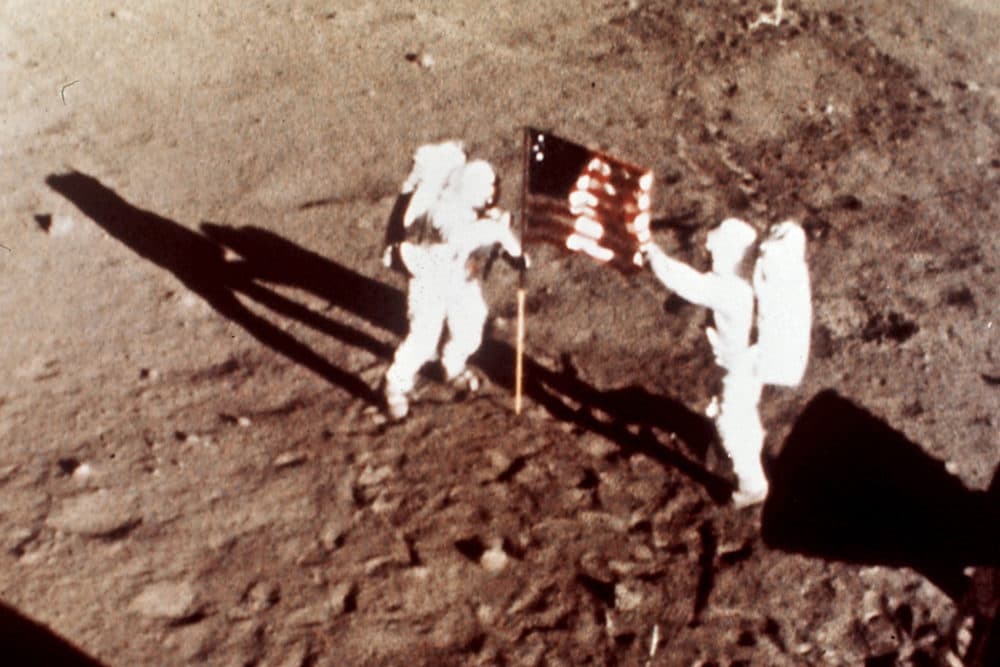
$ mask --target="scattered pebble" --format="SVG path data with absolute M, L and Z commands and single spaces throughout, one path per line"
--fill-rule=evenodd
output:
M 85 481 L 91 477 L 93 470 L 89 463 L 81 463 L 72 473 L 72 477 L 79 481 Z
M 179 620 L 191 617 L 197 612 L 196 599 L 196 593 L 193 586 L 188 582 L 161 582 L 147 586 L 131 603 L 130 609 L 144 617 L 169 620 Z
M 580 513 L 579 518 L 584 525 L 604 530 L 605 529 L 619 533 L 626 533 L 628 528 L 626 520 L 623 518 L 607 512 L 593 511 L 588 510 Z
M 46 520 L 46 526 L 61 531 L 91 537 L 109 537 L 129 530 L 141 521 L 141 517 L 132 498 L 125 498 L 104 489 L 66 499 Z
M 947 663 L 948 667 L 966 667 L 964 662 L 952 651 L 949 649 L 945 655 L 945 659 Z
M 75 227 L 75 223 L 72 217 L 68 215 L 53 215 L 50 223 L 46 230 L 49 235 L 53 237 L 60 237 L 65 236 L 71 233 Z
M 376 514 L 387 514 L 396 511 L 402 503 L 402 498 L 399 496 L 393 496 L 382 489 L 371 504 L 371 510 Z
M 357 592 L 356 585 L 352 582 L 341 582 L 331 589 L 328 601 L 328 606 L 329 614 L 334 617 L 353 611 Z
M 308 458 L 306 453 L 295 451 L 281 453 L 274 459 L 273 464 L 274 467 L 280 469 L 295 466 L 304 463 Z
M 962 622 L 955 635 L 955 641 L 956 647 L 962 655 L 966 654 L 972 643 L 973 637 L 972 631 L 975 624 L 975 620 L 974 616 L 967 616 Z
M 641 591 L 624 582 L 620 582 L 615 585 L 614 591 L 615 593 L 615 608 L 621 611 L 633 611 L 637 609 L 641 606 L 643 600 L 643 596 Z
M 468 609 L 458 608 L 443 614 L 431 631 L 429 639 L 432 646 L 439 650 L 461 650 L 473 645 L 482 635 L 475 615 Z
M 37 538 L 40 532 L 36 529 L 30 528 L 16 528 L 9 533 L 5 541 L 5 546 L 7 551 L 12 554 L 19 557 L 23 556 L 29 544 Z
M 527 609 L 535 606 L 543 600 L 547 594 L 547 589 L 536 584 L 530 586 L 522 595 L 511 604 L 507 611 L 507 615 L 511 616 L 515 616 Z
M 315 604 L 295 610 L 288 614 L 285 620 L 285 624 L 298 627 L 320 625 L 326 622 L 330 619 L 330 611 L 326 603 Z
M 1 467 L 0 468 L 0 482 L 7 482 L 18 470 L 21 466 L 18 464 L 11 464 Z
M 882 596 L 880 592 L 875 590 L 869 589 L 864 592 L 862 603 L 862 621 L 867 624 L 883 613 L 883 607 Z
M 280 598 L 280 590 L 277 585 L 269 582 L 258 581 L 251 585 L 244 594 L 238 605 L 229 614 L 230 619 L 246 619 L 267 610 L 276 604 Z
M 350 519 L 347 517 L 335 517 L 328 522 L 321 532 L 319 537 L 321 545 L 328 551 L 332 551 L 342 546 L 345 537 L 350 525 Z
M 609 439 L 590 433 L 581 436 L 578 440 L 578 446 L 586 453 L 594 458 L 601 459 L 619 450 L 617 445 Z
M 385 465 L 375 468 L 370 465 L 367 465 L 357 479 L 357 485 L 364 487 L 378 485 L 393 476 L 394 472 L 391 466 Z
M 484 551 L 480 559 L 480 563 L 486 571 L 493 573 L 497 573 L 503 570 L 509 562 L 509 557 L 504 550 L 501 544 L 497 543 L 490 548 Z

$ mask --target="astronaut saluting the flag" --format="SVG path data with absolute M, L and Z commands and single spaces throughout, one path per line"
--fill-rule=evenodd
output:
M 494 206 L 497 190 L 497 177 L 491 165 L 483 160 L 467 161 L 461 143 L 452 141 L 422 146 L 415 152 L 413 169 L 401 188 L 401 197 L 410 199 L 402 216 L 402 230 L 389 231 L 384 261 L 387 266 L 393 266 L 409 275 L 408 304 L 409 333 L 395 352 L 394 359 L 385 376 L 384 393 L 389 416 L 397 421 L 409 413 L 409 398 L 421 367 L 437 358 L 443 330 L 447 327 L 448 337 L 441 351 L 440 359 L 448 381 L 470 391 L 478 390 L 479 380 L 466 366 L 467 360 L 480 346 L 488 311 L 480 286 L 480 271 L 488 254 L 498 245 L 510 256 L 524 260 L 520 243 L 511 231 L 510 214 Z
M 667 255 L 654 243 L 647 229 L 638 231 L 643 253 L 658 280 L 685 300 L 712 310 L 714 326 L 705 329 L 717 364 L 726 371 L 722 383 L 721 400 L 713 398 L 706 413 L 714 419 L 721 443 L 731 459 L 739 483 L 732 500 L 737 507 L 751 506 L 765 500 L 769 487 L 761 459 L 766 434 L 757 409 L 764 384 L 791 387 L 798 386 L 805 372 L 809 356 L 812 309 L 809 274 L 806 259 L 806 237 L 801 225 L 791 220 L 772 226 L 754 258 L 753 248 L 758 234 L 749 223 L 730 217 L 708 233 L 706 244 L 712 259 L 711 269 L 704 273 Z M 755 258 L 751 277 L 745 275 L 745 265 Z M 756 341 L 751 338 L 756 315 Z

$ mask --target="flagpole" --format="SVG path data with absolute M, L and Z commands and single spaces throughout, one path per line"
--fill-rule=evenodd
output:
M 525 323 L 526 281 L 526 265 L 524 245 L 525 241 L 526 219 L 526 204 L 530 163 L 530 148 L 531 140 L 529 128 L 525 128 L 523 137 L 523 165 L 520 210 L 520 236 L 522 247 L 522 260 L 520 268 L 517 295 L 517 317 L 515 371 L 515 415 L 520 416 L 522 409 L 523 363 Z

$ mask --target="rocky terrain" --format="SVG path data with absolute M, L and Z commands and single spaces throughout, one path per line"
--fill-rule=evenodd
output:
M 750 26 L 768 5 L 733 0 L 401 3 L 361 2 L 72 3 L 12 1 L 0 20 L 0 281 L 0 548 L 0 647 L 11 664 L 282 666 L 361 665 L 987 665 L 997 658 L 1000 357 L 997 274 L 1000 165 L 1000 10 L 991 0 L 791 1 L 781 26 Z M 669 253 L 705 268 L 704 233 L 726 215 L 739 215 L 759 227 L 793 217 L 807 228 L 815 310 L 811 366 L 798 389 L 766 389 L 762 405 L 773 494 L 762 508 L 733 509 L 729 465 L 703 412 L 720 379 L 703 333 L 708 315 L 669 296 L 648 272 L 626 278 L 579 257 L 530 248 L 525 413 L 512 412 L 515 271 L 497 263 L 486 289 L 495 314 L 474 365 L 486 381 L 477 396 L 458 395 L 429 370 L 408 421 L 392 426 L 381 417 L 377 385 L 405 329 L 405 281 L 379 263 L 384 227 L 416 146 L 452 137 L 495 164 L 504 181 L 502 205 L 517 210 L 523 126 L 544 127 L 655 170 L 655 238 Z

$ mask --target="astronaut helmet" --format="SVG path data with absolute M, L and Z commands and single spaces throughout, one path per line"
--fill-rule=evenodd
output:
M 477 210 L 483 210 L 492 205 L 495 200 L 497 192 L 497 176 L 492 166 L 486 160 L 474 160 L 467 163 L 456 171 L 457 180 L 453 183 L 458 200 L 463 204 Z
M 767 236 L 761 244 L 761 256 L 779 253 L 789 256 L 803 257 L 805 255 L 806 239 L 805 232 L 797 222 L 789 220 L 772 226 Z
M 734 218 L 727 218 L 708 234 L 706 241 L 706 247 L 712 255 L 713 265 L 724 267 L 728 269 L 736 270 L 746 257 L 757 238 L 757 232 L 751 225 L 744 221 Z

